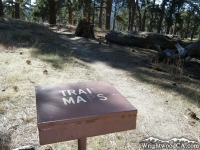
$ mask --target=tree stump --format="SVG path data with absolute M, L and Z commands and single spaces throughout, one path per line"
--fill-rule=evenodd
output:
M 94 28 L 93 24 L 91 24 L 84 19 L 83 19 L 81 20 L 80 20 L 76 29 L 75 36 L 83 37 L 88 38 L 95 38 L 94 33 L 93 26 Z

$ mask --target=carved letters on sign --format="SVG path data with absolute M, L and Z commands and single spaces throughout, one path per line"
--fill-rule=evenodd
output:
M 93 102 L 93 99 L 97 97 L 100 99 L 98 100 L 107 100 L 107 96 L 106 98 L 103 94 L 93 94 L 89 88 L 86 88 L 86 90 L 80 89 L 76 90 L 78 91 L 71 89 L 73 90 L 63 90 L 59 91 L 62 95 L 63 96 L 65 97 L 61 99 L 63 100 L 63 102 L 65 105 L 70 104 L 74 104 L 82 102 L 89 102 L 87 101 Z M 84 97 L 80 95 L 84 95 L 83 94 L 87 97 L 86 98 L 82 98 Z M 69 98 L 66 98 L 67 97 Z

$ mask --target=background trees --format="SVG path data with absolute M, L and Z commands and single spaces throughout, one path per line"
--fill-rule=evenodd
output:
M 132 0 L 36 0 L 35 4 L 31 3 L 31 0 L 0 0 L 0 16 L 4 16 L 10 18 L 24 19 L 34 21 L 43 21 L 47 20 L 51 24 L 56 24 L 58 21 L 65 22 L 72 25 L 72 24 L 77 25 L 79 20 L 85 18 L 87 22 L 91 22 L 96 27 L 108 30 L 112 29 L 117 30 L 130 30 L 145 31 L 178 35 L 179 37 L 192 39 L 195 38 L 199 38 L 200 22 L 200 0 Z
M 4 15 L 3 10 L 3 5 L 2 0 L 0 0 L 0 17 L 2 17 Z

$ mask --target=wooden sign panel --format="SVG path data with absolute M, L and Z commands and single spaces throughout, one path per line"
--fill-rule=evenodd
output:
M 41 145 L 70 140 L 99 135 L 116 132 L 128 130 L 136 128 L 136 118 L 137 112 L 136 108 L 129 103 L 108 81 L 95 81 L 91 82 L 75 83 L 55 85 L 36 86 L 36 97 L 37 115 L 39 135 Z

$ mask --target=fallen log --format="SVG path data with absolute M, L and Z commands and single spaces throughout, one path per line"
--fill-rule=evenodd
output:
M 111 42 L 126 46 L 134 46 L 144 48 L 155 49 L 159 51 L 160 48 L 160 50 L 165 49 L 176 49 L 175 44 L 178 43 L 182 46 L 184 47 L 192 43 L 190 42 L 185 42 L 181 40 L 168 35 L 164 35 L 162 34 L 149 32 L 133 31 L 118 32 L 113 30 L 110 30 L 105 37 L 105 39 L 109 42 Z
M 196 57 L 200 57 L 200 40 L 195 42 L 186 42 L 176 38 L 174 39 L 172 36 L 168 35 L 163 35 L 163 34 L 148 32 L 134 31 L 116 32 L 118 31 L 110 30 L 105 37 L 105 39 L 109 42 L 113 42 L 122 45 L 129 46 L 133 46 L 145 48 L 155 49 L 159 52 L 153 60 L 153 61 L 157 60 L 159 62 L 167 59 L 168 62 L 170 58 L 173 61 L 177 59 L 184 59 L 186 63 L 187 62 L 191 60 L 192 58 Z
M 200 57 L 200 40 L 197 41 L 189 45 L 184 48 L 183 47 L 178 44 L 180 43 L 175 44 L 176 48 L 177 48 L 177 50 L 167 49 L 161 52 L 160 52 L 153 58 L 153 62 L 157 61 L 159 62 L 163 61 L 165 62 L 166 60 L 169 61 L 169 59 L 172 60 L 182 59 L 186 62 L 189 62 L 192 58 L 196 57 Z

